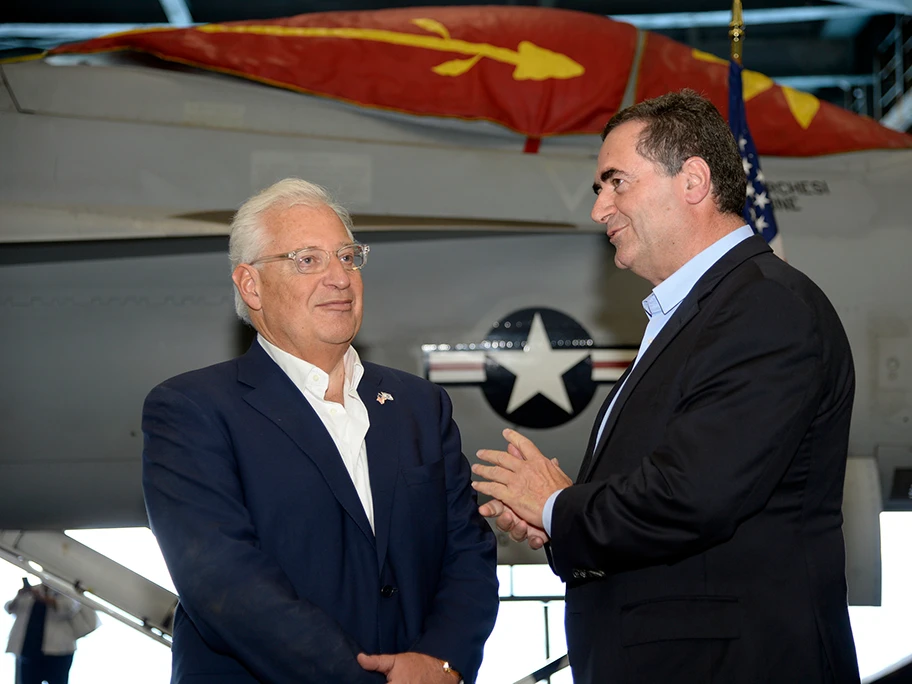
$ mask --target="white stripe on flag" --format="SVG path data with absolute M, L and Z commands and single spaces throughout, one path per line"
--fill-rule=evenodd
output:
M 637 353 L 637 349 L 593 349 L 591 353 L 592 367 L 592 380 L 596 382 L 613 382 L 618 380 L 624 372 L 629 364 L 633 362 Z
M 432 382 L 453 384 L 467 383 L 478 383 L 486 381 L 485 362 L 485 351 L 444 351 L 442 352 L 427 352 L 428 379 Z

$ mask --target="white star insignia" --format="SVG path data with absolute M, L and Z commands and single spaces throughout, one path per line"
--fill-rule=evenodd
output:
M 738 141 L 739 147 L 742 152 L 745 150 L 747 142 L 746 138 L 742 136 L 743 137 L 740 137 Z
M 752 170 L 752 165 L 748 160 L 747 158 L 742 158 L 742 164 L 744 171 L 745 174 L 750 174 L 751 168 Z
M 765 177 L 761 169 L 758 168 L 756 175 L 756 177 L 757 181 L 762 183 L 765 181 Z
M 766 192 L 761 192 L 754 200 L 754 204 L 762 210 L 771 202 L 767 197 Z
M 755 194 L 755 189 L 752 183 L 748 182 L 746 188 L 746 196 L 749 197 L 753 197 Z
M 539 393 L 568 413 L 572 414 L 573 410 L 562 375 L 568 371 L 590 355 L 590 350 L 568 349 L 553 349 L 540 314 L 535 313 L 525 346 L 521 351 L 505 351 L 487 352 L 490 358 L 516 376 L 507 409 L 509 415 Z
M 758 232 L 762 233 L 765 229 L 769 227 L 764 217 L 761 215 L 755 219 L 755 226 Z

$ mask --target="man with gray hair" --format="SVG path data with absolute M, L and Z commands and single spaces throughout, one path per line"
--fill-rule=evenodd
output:
M 361 361 L 351 344 L 362 322 L 362 269 L 370 249 L 353 239 L 350 216 L 322 188 L 298 179 L 285 179 L 245 202 L 232 221 L 230 247 L 237 314 L 257 330 L 257 338 L 243 357 L 171 378 L 151 391 L 143 409 L 143 483 L 148 515 L 180 597 L 174 625 L 172 682 L 216 681 L 220 684 L 279 683 L 474 682 L 498 607 L 494 535 L 479 513 L 448 396 L 439 387 L 407 373 Z

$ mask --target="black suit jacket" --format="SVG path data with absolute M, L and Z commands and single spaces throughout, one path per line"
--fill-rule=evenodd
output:
M 859 682 L 859 677 L 847 608 L 841 506 L 855 374 L 847 338 L 832 305 L 808 278 L 773 255 L 761 238 L 752 236 L 735 247 L 706 272 L 631 371 L 597 445 L 593 436 L 576 485 L 560 494 L 553 509 L 551 553 L 553 569 L 568 583 L 566 611 L 567 638 L 575 683 L 678 682 Z
M 356 653 L 395 653 L 412 650 L 448 660 L 470 682 L 474 681 L 498 608 L 494 535 L 479 513 L 448 397 L 439 387 L 409 374 L 365 362 L 358 390 L 371 418 L 366 440 L 376 533 L 372 530 L 355 488 L 329 433 L 304 397 L 256 341 L 244 357 L 172 378 L 149 393 L 144 409 L 143 483 L 149 518 L 181 599 L 174 627 L 172 682 L 328 684 L 384 682 L 384 676 L 363 671 L 355 660 Z M 394 399 L 377 402 L 379 391 Z

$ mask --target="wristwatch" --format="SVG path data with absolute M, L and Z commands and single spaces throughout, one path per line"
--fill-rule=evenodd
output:
M 463 684 L 463 680 L 461 674 L 455 669 L 451 667 L 448 661 L 441 661 L 442 667 L 444 672 L 453 676 L 459 684 Z

